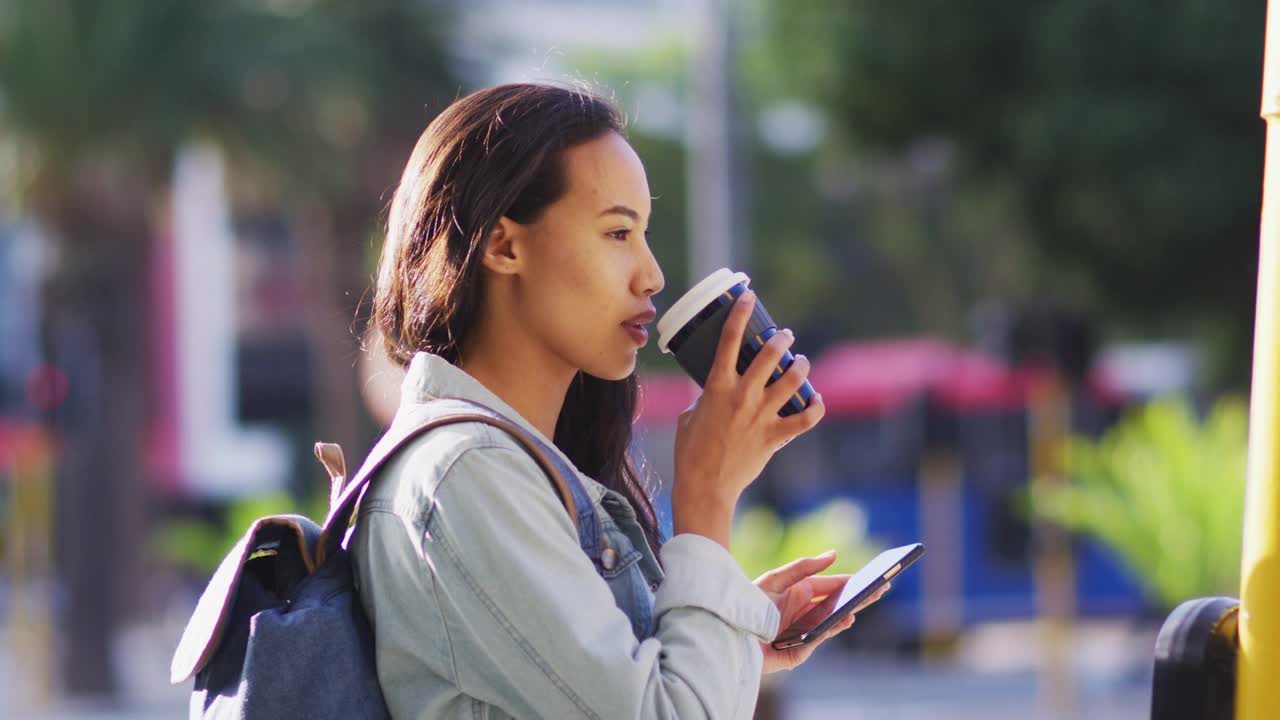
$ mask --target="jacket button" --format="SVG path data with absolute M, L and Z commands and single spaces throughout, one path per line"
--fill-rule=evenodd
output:
M 601 563 L 605 570 L 612 570 L 617 566 L 618 556 L 617 552 L 611 548 L 605 548 L 602 552 L 600 558 Z

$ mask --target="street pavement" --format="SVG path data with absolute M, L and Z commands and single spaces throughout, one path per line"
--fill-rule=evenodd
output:
M 805 666 L 774 678 L 786 720 L 1069 720 L 1134 720 L 1150 716 L 1150 654 L 1155 630 L 1117 623 L 1079 628 L 1067 659 L 1068 674 L 1051 681 L 1043 673 L 1043 649 L 1036 646 L 1034 627 L 1021 622 L 975 630 L 943 661 L 928 663 L 875 656 L 851 655 L 840 647 L 821 648 Z M 40 692 L 52 681 L 26 657 L 16 656 L 22 646 L 12 628 L 0 628 L 0 718 L 23 720 L 146 720 L 185 717 L 190 683 L 175 688 L 167 683 L 169 656 L 182 628 L 180 618 L 172 617 L 126 631 L 117 649 L 122 691 L 119 702 L 72 701 Z M 1054 686 L 1060 689 L 1056 703 L 1051 690 Z

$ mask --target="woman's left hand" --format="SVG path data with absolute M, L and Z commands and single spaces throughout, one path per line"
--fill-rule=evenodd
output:
M 755 581 L 755 585 L 765 592 L 781 612 L 780 631 L 787 628 L 821 600 L 830 594 L 840 592 L 848 579 L 849 575 L 814 576 L 836 561 L 836 552 L 832 550 L 815 557 L 801 558 L 764 574 Z M 761 643 L 764 656 L 763 674 L 792 669 L 807 660 L 816 648 L 828 639 L 852 626 L 856 613 L 881 598 L 888 589 L 887 584 L 869 599 L 815 641 L 783 650 L 776 650 L 768 643 Z

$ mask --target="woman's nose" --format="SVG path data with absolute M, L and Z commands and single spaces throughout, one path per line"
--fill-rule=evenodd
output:
M 634 289 L 637 294 L 648 297 L 660 292 L 665 285 L 665 278 L 651 250 L 646 244 L 644 248 L 639 270 L 636 275 L 635 285 Z

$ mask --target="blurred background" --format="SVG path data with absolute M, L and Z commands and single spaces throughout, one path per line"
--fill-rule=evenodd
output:
M 722 265 L 747 271 L 775 319 L 794 329 L 829 409 L 824 424 L 782 451 L 747 496 L 735 534 L 734 551 L 751 576 L 799 555 L 837 547 L 847 571 L 881 549 L 920 539 L 930 550 L 886 598 L 800 669 L 765 682 L 759 718 L 1146 718 L 1155 632 L 1171 608 L 1188 597 L 1238 593 L 1246 421 L 1265 125 L 1258 118 L 1265 2 L 1034 0 L 786 2 L 782 0 L 365 0 L 228 0 L 224 2 L 0 0 L 0 715 L 7 717 L 172 717 L 184 713 L 189 686 L 167 685 L 169 658 L 211 570 L 253 517 L 286 510 L 324 516 L 328 478 L 310 453 L 315 439 L 342 443 L 351 463 L 363 457 L 386 423 L 397 377 L 362 348 L 385 210 L 416 136 L 451 99 L 499 81 L 544 81 L 588 86 L 621 106 L 653 191 L 652 245 L 668 279 L 659 312 L 702 275 Z M 666 508 L 674 419 L 697 391 L 652 344 L 642 352 L 643 403 L 637 437 Z

